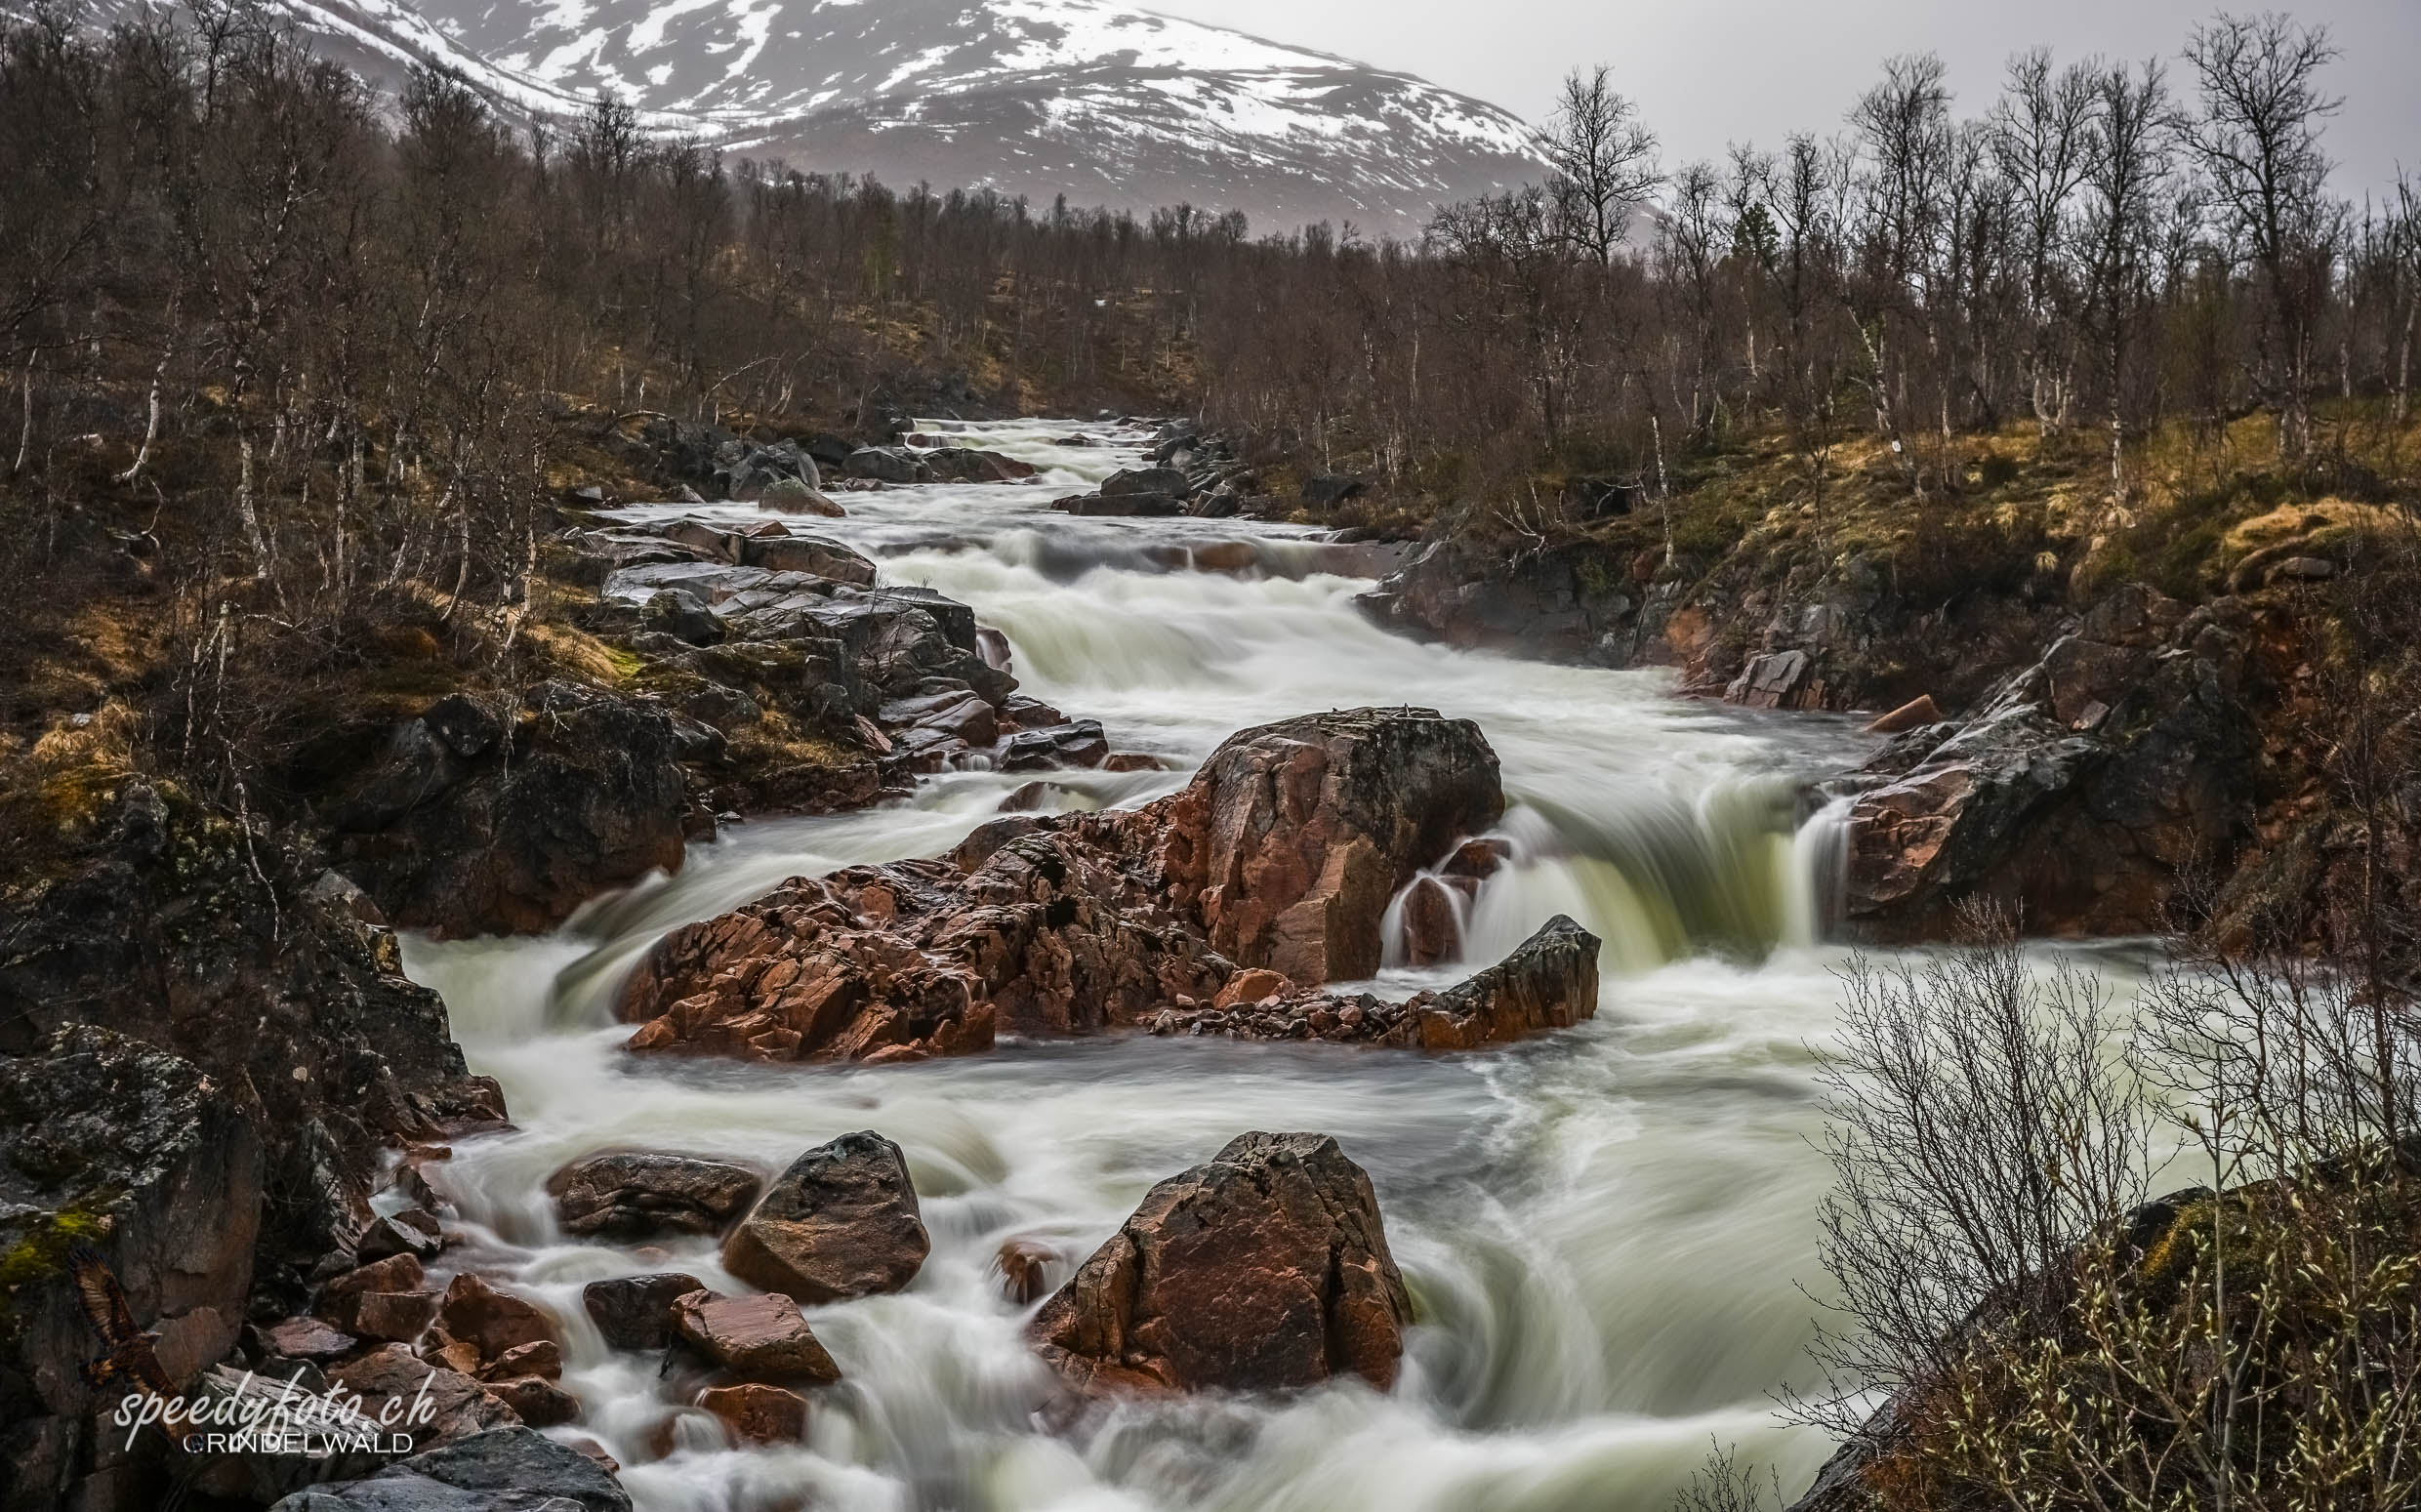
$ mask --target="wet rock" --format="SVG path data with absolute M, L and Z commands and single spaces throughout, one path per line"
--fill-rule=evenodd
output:
M 1095 720 L 1081 720 L 1072 723 L 1020 731 L 1003 741 L 997 769 L 1013 772 L 1100 766 L 1109 756 L 1109 745 L 1103 726 Z
M 696 1404 L 721 1421 L 737 1443 L 766 1445 L 801 1442 L 805 1438 L 807 1403 L 796 1393 L 770 1384 L 747 1383 L 707 1389 L 700 1393 Z
M 467 1274 L 456 1276 L 445 1291 L 440 1315 L 448 1333 L 475 1345 L 483 1361 L 495 1361 L 518 1346 L 541 1342 L 555 1342 L 555 1328 L 545 1313 L 533 1303 L 498 1289 L 477 1276 Z
M 1410 883 L 1400 898 L 1403 948 L 1409 964 L 1424 967 L 1458 958 L 1462 947 L 1462 914 L 1469 901 L 1446 879 L 1425 875 Z
M 1944 716 L 1931 694 L 1925 694 L 1877 717 L 1867 726 L 1867 733 L 1893 735 L 1901 734 L 1943 721 Z
M 735 1277 L 768 1290 L 784 1292 L 810 1305 L 903 1289 L 922 1266 L 930 1246 L 904 1159 L 896 1144 L 869 1130 L 845 1135 L 801 1155 L 777 1180 L 723 1245 L 723 1264 Z
M 630 1239 L 669 1232 L 710 1234 L 718 1233 L 755 1199 L 762 1183 L 754 1171 L 730 1164 L 678 1156 L 641 1153 L 601 1155 L 578 1161 L 559 1168 L 548 1180 L 547 1189 L 566 1232 Z
M 806 481 L 795 478 L 783 478 L 768 485 L 759 494 L 757 502 L 761 510 L 794 514 L 804 514 L 835 518 L 846 516 L 845 509 Z
M 1249 995 L 1258 980 L 1222 996 L 1208 1007 L 1170 1008 L 1152 1016 L 1145 1025 L 1155 1034 L 1281 1041 L 1313 1039 L 1441 1051 L 1470 1050 L 1572 1026 L 1595 1015 L 1601 941 L 1568 918 L 1558 915 L 1502 961 L 1443 992 L 1423 992 L 1397 1003 L 1367 994 L 1344 996 L 1288 988 L 1277 997 Z
M 630 1048 L 725 1054 L 750 1058 L 891 1060 L 987 1049 L 999 1024 L 1029 1032 L 1083 1033 L 1135 1024 L 1176 999 L 1210 1000 L 1239 966 L 1265 966 L 1303 985 L 1375 973 L 1380 920 L 1391 893 L 1467 834 L 1492 825 L 1502 804 L 1494 755 L 1470 723 L 1409 709 L 1324 715 L 1246 732 L 1225 744 L 1183 792 L 1133 811 L 1007 816 L 981 827 L 946 860 L 853 869 L 793 881 L 734 913 L 668 934 L 627 981 L 619 1010 L 640 1026 Z
M 1806 650 L 1788 649 L 1752 657 L 1738 677 L 1725 689 L 1726 701 L 1753 708 L 1774 709 L 1824 708 L 1824 685 L 1814 677 L 1814 664 Z
M 1577 542 L 1540 552 L 1515 552 L 1458 536 L 1423 547 L 1355 602 L 1369 619 L 1399 633 L 1467 648 L 1493 649 L 1560 661 L 1619 667 L 1672 660 L 1664 635 L 1665 598 L 1652 599 L 1645 584 L 1634 578 L 1628 558 L 1596 542 Z
M 1325 1135 L 1253 1133 L 1239 1136 L 1209 1163 L 1158 1184 L 1121 1227 L 1042 1308 L 1027 1331 L 1043 1358 L 1079 1391 L 1269 1391 L 1311 1386 L 1340 1374 L 1356 1374 L 1384 1391 L 1396 1377 L 1412 1303 L 1386 1246 L 1382 1222 L 1367 1175 Z
M 590 1457 L 528 1427 L 504 1425 L 400 1460 L 365 1480 L 336 1483 L 297 1492 L 276 1503 L 270 1512 L 631 1512 L 632 1501 L 610 1471 Z
M 264 1327 L 255 1327 L 247 1331 L 255 1355 L 268 1359 L 321 1363 L 351 1353 L 360 1341 L 317 1318 L 296 1317 Z
M 555 1382 L 534 1375 L 493 1378 L 489 1382 L 489 1390 L 511 1410 L 522 1423 L 534 1428 L 556 1426 L 577 1419 L 582 1409 L 578 1398 Z
M 1014 481 L 1036 476 L 1040 470 L 1032 465 L 997 452 L 972 448 L 942 446 L 926 453 L 921 461 L 935 481 L 969 483 Z
M 1189 498 L 1193 491 L 1191 483 L 1182 471 L 1169 466 L 1139 469 L 1122 470 L 1112 474 L 1101 483 L 1099 492 L 1106 500 L 1138 496 L 1162 496 L 1177 502 Z
M 640 625 L 645 629 L 670 635 L 693 645 L 713 645 L 726 638 L 722 625 L 696 594 L 680 589 L 665 589 L 650 597 L 641 610 Z
M 1573 1026 L 1594 1015 L 1598 1001 L 1600 940 L 1568 917 L 1555 916 L 1504 960 L 1419 1003 L 1416 1012 L 1419 1046 L 1432 1050 L 1469 1049 Z
M 1188 788 L 1171 799 L 1173 829 L 1185 844 L 1179 875 L 1193 892 L 1213 948 L 1242 966 L 1267 966 L 1306 985 L 1374 976 L 1380 962 L 1380 920 L 1389 900 L 1422 867 L 1447 854 L 1458 840 L 1491 828 L 1504 807 L 1496 758 L 1476 725 L 1420 709 L 1313 715 L 1239 733 L 1214 752 Z
M 263 1206 L 263 1146 L 233 1099 L 189 1062 L 105 1029 L 78 1025 L 55 1032 L 27 1053 L 0 1059 L 0 1253 L 7 1254 L 7 1287 L 0 1295 L 0 1456 L 18 1504 L 45 1507 L 74 1496 L 106 1505 L 120 1483 L 106 1463 L 124 1434 L 100 1419 L 133 1382 L 95 1388 L 83 1369 L 104 1352 L 87 1319 L 68 1261 L 74 1245 L 91 1245 L 120 1284 L 138 1326 L 158 1334 L 151 1351 L 174 1383 L 186 1386 L 234 1344 L 245 1316 Z
M 999 737 L 998 715 L 994 708 L 971 690 L 961 690 L 884 704 L 880 715 L 882 724 L 895 728 L 919 728 L 932 730 L 969 747 L 990 747 Z
M 662 1273 L 600 1280 L 583 1287 L 583 1305 L 608 1345 L 623 1350 L 649 1350 L 663 1348 L 674 1337 L 673 1304 L 681 1297 L 706 1289 L 696 1278 L 684 1273 Z
M 525 695 L 511 736 L 474 759 L 460 756 L 422 716 L 397 728 L 385 758 L 337 815 L 344 867 L 397 923 L 448 937 L 550 929 L 589 897 L 656 870 L 677 871 L 684 856 L 686 790 L 674 719 L 661 709 L 557 680 Z
M 2104 934 L 2153 932 L 2162 927 L 2166 905 L 2188 875 L 2231 863 L 2248 832 L 2257 779 L 2252 724 L 2236 692 L 2244 675 L 2245 642 L 2217 625 L 2196 621 L 2167 633 L 2132 596 L 2097 611 L 2084 627 L 2114 637 L 2064 636 L 2034 665 L 2007 678 L 1963 724 L 1922 727 L 1889 746 L 1868 764 L 1849 820 L 1849 919 L 1872 937 L 1897 941 L 1949 937 L 1959 904 L 1972 897 L 1996 901 L 2030 932 Z
M 897 446 L 863 447 L 850 454 L 843 466 L 849 477 L 875 480 L 895 485 L 908 485 L 929 481 L 931 474 L 912 452 Z
M 562 1369 L 561 1347 L 551 1338 L 512 1347 L 477 1372 L 478 1378 L 491 1382 L 533 1376 L 550 1380 L 559 1379 Z
M 424 1450 L 516 1423 L 516 1416 L 504 1401 L 468 1374 L 424 1361 L 402 1343 L 391 1343 L 330 1369 L 330 1379 L 361 1397 L 363 1413 L 398 1425 Z M 388 1403 L 401 1404 L 389 1413 Z
M 829 1384 L 841 1378 L 841 1372 L 789 1295 L 780 1292 L 743 1297 L 724 1297 L 700 1289 L 676 1300 L 671 1309 L 676 1338 L 706 1359 L 742 1379 L 775 1383 Z
M 364 1228 L 354 1246 L 355 1257 L 364 1263 L 408 1254 L 422 1260 L 431 1259 L 442 1250 L 444 1243 L 437 1219 L 424 1210 L 416 1208 L 377 1219 Z
M 814 536 L 788 535 L 748 540 L 742 550 L 742 564 L 773 573 L 800 573 L 830 582 L 861 587 L 872 587 L 878 573 L 874 563 L 863 554 L 840 543 Z

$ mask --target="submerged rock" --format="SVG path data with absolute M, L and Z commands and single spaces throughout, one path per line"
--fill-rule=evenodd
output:
M 812 1305 L 903 1289 L 915 1277 L 930 1248 L 904 1159 L 896 1144 L 871 1130 L 844 1135 L 801 1155 L 775 1182 L 723 1245 L 724 1267 L 742 1281 Z
M 1337 1375 L 1356 1374 L 1382 1391 L 1394 1383 L 1413 1304 L 1390 1254 L 1369 1177 L 1326 1135 L 1249 1133 L 1237 1137 L 1210 1162 L 1162 1182 L 1032 1320 L 1027 1335 L 1049 1365 L 1080 1392 L 1268 1391 L 1312 1386 Z

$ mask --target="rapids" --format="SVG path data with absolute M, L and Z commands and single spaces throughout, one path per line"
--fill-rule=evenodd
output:
M 791 876 L 943 850 L 1030 776 L 949 771 L 897 806 L 829 819 L 746 822 L 693 850 L 682 874 L 594 905 L 552 938 L 405 945 L 411 973 L 441 991 L 473 1068 L 503 1082 L 517 1131 L 462 1144 L 443 1174 L 472 1238 L 446 1260 L 508 1278 L 565 1321 L 565 1384 L 587 1407 L 576 1432 L 605 1443 L 641 1509 L 1409 1510 L 1663 1509 L 1716 1441 L 1802 1485 L 1829 1445 L 1775 1419 L 1774 1390 L 1806 1380 L 1823 1162 L 1814 1152 L 1811 1042 L 1830 1027 L 1840 952 L 1823 942 L 1838 825 L 1803 795 L 1867 748 L 1848 720 L 1757 715 L 1671 697 L 1668 674 L 1541 666 L 1420 645 L 1376 631 L 1353 610 L 1355 557 L 1292 527 L 1247 521 L 1070 519 L 1046 505 L 1135 460 L 1143 431 L 1029 421 L 968 427 L 969 440 L 1047 467 L 1039 481 L 843 494 L 850 518 L 806 524 L 877 555 L 886 581 L 930 585 L 1006 633 L 1024 690 L 1109 728 L 1114 749 L 1150 752 L 1189 769 L 1234 729 L 1312 710 L 1411 702 L 1477 720 L 1503 760 L 1513 865 L 1487 883 L 1463 922 L 1464 961 L 1425 972 L 1390 966 L 1378 990 L 1399 994 L 1458 979 L 1566 911 L 1607 941 L 1601 1010 L 1581 1029 L 1481 1054 L 1442 1058 L 1337 1046 L 1137 1038 L 1005 1043 L 989 1056 L 871 1070 L 626 1060 L 608 1004 L 622 974 L 668 928 L 734 907 Z M 1046 1385 L 987 1270 L 1004 1238 L 1037 1236 L 1081 1261 L 1157 1182 L 1251 1128 L 1325 1130 L 1370 1171 L 1419 1317 L 1394 1392 L 1342 1383 L 1287 1400 L 1206 1399 L 1125 1408 L 1082 1439 L 1045 1433 L 1031 1417 Z M 808 1311 L 847 1379 L 819 1395 L 804 1447 L 733 1451 L 707 1415 L 660 1400 L 652 1359 L 607 1351 L 580 1308 L 580 1286 L 612 1275 L 677 1268 L 731 1288 L 707 1239 L 637 1248 L 568 1239 L 556 1231 L 542 1184 L 562 1162 L 613 1147 L 736 1158 L 775 1170 L 806 1147 L 860 1126 L 884 1132 L 907 1151 L 935 1247 L 908 1292 Z M 1132 804 L 1175 789 L 1184 771 L 1054 775 L 1058 807 Z M 637 507 L 628 517 L 759 518 L 750 506 Z M 1077 429 L 1113 445 L 1057 445 Z

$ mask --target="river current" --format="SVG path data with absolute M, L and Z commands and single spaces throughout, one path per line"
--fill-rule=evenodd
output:
M 803 523 L 875 555 L 886 582 L 929 585 L 1006 634 L 1023 690 L 1108 728 L 1113 749 L 1156 754 L 1171 771 L 1053 775 L 1049 806 L 1129 805 L 1163 795 L 1235 729 L 1315 710 L 1414 703 L 1476 720 L 1501 757 L 1516 865 L 1488 881 L 1465 922 L 1461 962 L 1382 973 L 1380 992 L 1446 984 L 1500 957 L 1559 911 L 1607 941 L 1599 1014 L 1579 1029 L 1478 1054 L 1438 1056 L 1334 1045 L 1137 1038 L 1005 1042 L 990 1055 L 885 1068 L 775 1067 L 624 1057 L 609 1003 L 623 973 L 665 930 L 737 906 L 792 876 L 945 850 L 1032 776 L 960 770 L 925 779 L 910 801 L 839 818 L 747 821 L 693 848 L 682 872 L 595 904 L 550 938 L 406 945 L 407 968 L 442 993 L 472 1068 L 502 1081 L 517 1129 L 462 1145 L 438 1173 L 470 1238 L 445 1263 L 488 1272 L 548 1304 L 565 1328 L 565 1384 L 586 1406 L 571 1433 L 603 1442 L 642 1510 L 1188 1512 L 1661 1512 L 1716 1443 L 1800 1486 L 1830 1446 L 1776 1418 L 1776 1390 L 1807 1382 L 1820 1194 L 1811 1046 L 1830 1031 L 1844 953 L 1824 934 L 1837 832 L 1803 795 L 1867 748 L 1846 719 L 1762 715 L 1674 696 L 1669 673 L 1561 668 L 1421 645 L 1375 630 L 1350 604 L 1370 584 L 1307 530 L 1250 521 L 1071 519 L 1046 505 L 1138 460 L 1147 433 L 1097 423 L 1026 422 L 969 427 L 965 439 L 1044 466 L 1038 481 L 841 494 L 851 517 Z M 1284 1399 L 1207 1398 L 1127 1407 L 1076 1437 L 1035 1421 L 1048 1385 L 991 1269 L 1003 1240 L 1037 1237 L 1081 1262 L 1158 1182 L 1250 1129 L 1326 1131 L 1370 1172 L 1417 1313 L 1401 1380 L 1384 1396 L 1353 1381 Z M 712 1417 L 662 1398 L 653 1358 L 608 1351 L 584 1315 L 579 1288 L 603 1277 L 678 1268 L 733 1291 L 707 1238 L 628 1246 L 561 1235 L 542 1188 L 563 1162 L 616 1148 L 733 1158 L 773 1173 L 809 1146 L 865 1127 L 905 1149 L 934 1249 L 908 1291 L 807 1311 L 846 1379 L 817 1394 L 804 1446 L 732 1449 Z M 638 507 L 630 517 L 760 518 L 748 505 Z

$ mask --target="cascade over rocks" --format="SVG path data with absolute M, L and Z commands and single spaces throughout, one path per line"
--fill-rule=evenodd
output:
M 729 1054 L 760 1059 L 894 1059 L 988 1049 L 997 1031 L 1082 1033 L 1134 1025 L 1162 1007 L 1212 999 L 1238 966 L 1266 966 L 1305 985 L 1374 975 L 1380 960 L 1380 922 L 1389 898 L 1419 870 L 1494 823 L 1503 808 L 1496 758 L 1475 725 L 1419 710 L 1368 710 L 1305 716 L 1231 736 L 1182 792 L 1131 812 L 1009 816 L 979 829 L 948 859 L 856 868 L 791 881 L 742 910 L 672 932 L 642 961 L 623 990 L 621 1017 L 640 1024 L 631 1048 Z
M 1326 1135 L 1247 1133 L 1230 1142 L 1212 1161 L 1164 1181 L 1042 1308 L 1027 1334 L 1046 1362 L 1079 1392 L 1271 1391 L 1311 1386 L 1349 1373 L 1384 1391 L 1395 1381 L 1413 1305 L 1391 1255 L 1369 1177 Z
M 859 1130 L 805 1152 L 785 1170 L 722 1246 L 723 1266 L 742 1281 L 813 1305 L 903 1289 L 921 1268 L 930 1246 L 903 1156 L 896 1145 L 875 1132 Z
M 2249 831 L 2254 804 L 2257 753 L 2252 721 L 2239 699 L 2247 674 L 2249 611 L 2229 598 L 2192 612 L 2136 587 L 2099 603 L 2034 664 L 2006 679 L 1966 720 L 1923 726 L 1898 738 L 1868 764 L 1850 820 L 1848 916 L 1870 936 L 1888 940 L 1941 938 L 1955 930 L 1955 906 L 1969 897 L 1997 900 L 2029 932 L 2116 934 L 2154 931 L 2186 874 L 2231 861 Z

